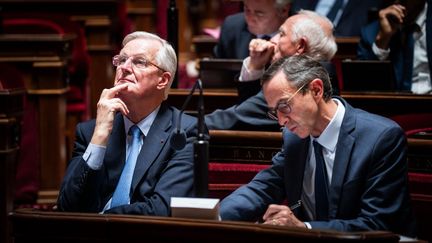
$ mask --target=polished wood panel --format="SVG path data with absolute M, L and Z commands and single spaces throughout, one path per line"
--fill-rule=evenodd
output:
M 66 66 L 70 56 L 72 44 L 75 35 L 36 34 L 38 35 L 0 35 L 0 61 L 12 65 L 21 72 L 27 92 L 29 102 L 33 102 L 38 114 L 37 120 L 39 125 L 38 129 L 40 152 L 40 164 L 41 176 L 40 187 L 41 191 L 58 191 L 66 167 L 65 134 L 66 104 L 66 93 L 68 89 L 66 78 Z
M 60 1 L 54 0 L 1 0 L 0 7 L 4 16 L 25 17 L 31 16 L 34 14 L 48 18 L 52 15 L 56 16 L 62 15 L 72 21 L 79 23 L 84 29 L 87 45 L 88 52 L 91 58 L 89 84 L 90 115 L 95 117 L 96 111 L 96 104 L 103 89 L 112 86 L 114 76 L 111 62 L 111 58 L 118 46 L 122 36 L 122 27 L 118 25 L 119 22 L 117 18 L 120 1 L 116 0 L 64 0 Z
M 17 162 L 19 147 L 21 122 L 24 105 L 23 101 L 25 94 L 25 90 L 22 88 L 17 88 L 13 89 L 0 89 L 0 172 L 0 242 L 12 242 L 11 237 L 10 239 L 11 227 L 7 217 L 8 213 L 12 211 L 13 207 L 15 176 L 15 169 Z
M 281 132 L 244 131 L 216 130 L 210 130 L 210 142 L 209 140 L 210 147 L 209 151 L 210 161 L 217 162 L 240 163 L 246 163 L 270 165 L 272 157 L 280 150 L 283 142 Z
M 352 107 L 363 109 L 367 111 L 388 117 L 401 114 L 422 113 L 430 111 L 432 104 L 432 95 L 420 95 L 407 93 L 391 92 L 342 92 L 341 97 L 345 99 Z M 224 109 L 236 104 L 238 98 L 236 89 L 204 89 L 204 103 L 206 114 L 217 109 Z M 173 105 L 180 108 L 189 93 L 189 90 L 181 89 L 171 89 L 168 102 Z M 187 108 L 189 110 L 195 110 L 197 106 L 198 96 L 198 92 L 195 92 Z
M 237 90 L 233 89 L 204 89 L 204 104 L 205 112 L 209 113 L 217 109 L 224 109 L 236 104 L 238 97 Z M 180 109 L 185 101 L 190 91 L 186 89 L 171 89 L 167 100 L 169 104 L 174 106 Z M 199 92 L 195 91 L 187 107 L 187 111 L 196 111 L 197 108 Z
M 16 243 L 29 242 L 59 241 L 66 242 L 184 242 L 273 242 L 399 242 L 398 235 L 383 231 L 346 233 L 322 230 L 310 230 L 298 228 L 257 224 L 251 223 L 192 219 L 125 215 L 111 215 L 75 213 L 46 212 L 21 209 L 10 215 L 13 223 L 13 235 Z

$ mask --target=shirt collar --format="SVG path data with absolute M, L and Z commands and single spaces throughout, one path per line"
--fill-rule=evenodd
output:
M 342 122 L 345 112 L 345 108 L 341 101 L 335 98 L 334 97 L 333 101 L 337 103 L 337 108 L 336 112 L 334 116 L 319 137 L 314 139 L 320 144 L 320 145 L 324 147 L 328 150 L 332 152 L 336 151 L 335 150 L 339 135 Z
M 131 121 L 125 116 L 122 117 L 124 117 L 124 121 L 125 133 L 128 134 L 128 132 L 131 126 L 136 125 L 139 127 L 144 136 L 147 136 L 149 130 L 156 117 L 157 114 L 160 108 L 160 106 L 157 107 L 157 108 L 146 117 L 140 121 L 136 124 L 135 124 Z
M 258 39 L 259 38 L 260 39 L 264 37 L 265 36 L 269 36 L 271 38 L 275 36 L 278 32 L 279 31 L 276 31 L 270 34 L 260 34 L 256 35 Z
M 428 6 L 427 2 L 426 1 L 425 6 L 418 16 L 417 15 L 416 24 L 421 28 L 426 22 L 426 14 Z

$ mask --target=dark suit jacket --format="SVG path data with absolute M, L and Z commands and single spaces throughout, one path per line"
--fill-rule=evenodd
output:
M 249 32 L 247 24 L 243 13 L 238 13 L 233 15 L 228 16 L 224 21 L 221 28 L 220 36 L 219 40 L 217 44 L 214 48 L 214 56 L 217 58 L 222 58 L 243 59 L 249 56 L 249 42 L 254 38 L 253 34 Z
M 369 20 L 369 16 L 370 11 L 377 11 L 381 6 L 381 0 L 349 0 L 346 5 L 344 9 L 340 19 L 335 29 L 334 35 L 338 37 L 341 36 L 359 36 L 360 34 L 361 27 L 367 24 Z M 291 10 L 291 15 L 297 13 L 300 9 L 310 10 L 314 11 L 319 0 L 297 0 L 292 2 Z
M 239 94 L 239 104 L 223 110 L 222 109 L 218 109 L 211 113 L 205 116 L 205 121 L 209 129 L 220 130 L 245 130 L 268 131 L 281 131 L 277 121 L 270 119 L 267 115 L 268 107 L 263 94 L 259 80 L 255 81 L 247 82 L 239 82 L 238 88 Z M 328 62 L 321 62 L 328 72 L 331 79 L 334 90 L 333 94 L 339 94 L 338 83 L 335 69 L 333 64 Z
M 110 209 L 107 213 L 133 214 L 166 216 L 170 216 L 170 198 L 176 196 L 181 197 L 194 196 L 193 187 L 193 163 L 194 159 L 193 152 L 193 139 L 196 135 L 196 118 L 182 114 L 181 127 L 186 131 L 187 143 L 184 149 L 177 151 L 170 147 L 169 140 L 173 130 L 175 129 L 178 118 L 179 110 L 163 104 L 160 109 L 145 139 L 137 161 L 132 181 L 130 205 L 124 205 Z M 95 125 L 95 120 L 77 124 L 75 148 L 60 190 L 58 201 L 58 208 L 63 211 L 92 212 L 100 212 L 112 196 L 118 182 L 125 163 L 126 153 L 125 134 L 123 117 L 119 112 L 115 118 L 112 132 L 107 146 L 103 164 L 100 170 L 94 170 L 89 167 L 82 157 L 91 139 Z
M 413 70 L 414 44 L 414 39 L 412 34 L 403 34 L 400 30 L 392 37 L 390 44 L 390 53 L 389 57 L 394 67 L 396 79 L 396 89 L 402 91 L 410 91 L 411 89 Z M 375 21 L 362 29 L 360 42 L 358 48 L 358 58 L 368 60 L 378 60 L 372 50 L 372 46 L 375 40 L 379 30 L 379 22 Z M 429 70 L 432 70 L 432 45 L 428 44 L 432 42 L 432 16 L 427 16 L 426 29 L 426 38 L 428 58 Z
M 411 236 L 415 236 L 415 222 L 410 209 L 410 202 L 407 185 L 406 139 L 403 130 L 393 121 L 352 107 L 341 98 L 337 97 L 344 105 L 346 109 L 337 145 L 331 184 L 329 190 L 329 221 L 314 221 L 310 222 L 313 229 L 331 229 L 341 231 L 388 230 L 401 234 Z M 254 221 L 263 215 L 270 203 L 281 204 L 285 198 L 290 206 L 301 198 L 304 170 L 310 142 L 309 138 L 303 139 L 284 129 L 283 137 L 284 143 L 281 151 L 273 157 L 273 162 L 272 166 L 258 173 L 250 183 L 240 188 L 224 199 L 221 203 L 220 212 L 223 220 L 235 220 Z M 302 208 L 292 211 L 301 220 L 305 220 Z

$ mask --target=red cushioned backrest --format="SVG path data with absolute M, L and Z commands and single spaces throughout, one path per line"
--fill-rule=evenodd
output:
M 3 19 L 3 32 L 10 34 L 18 34 L 22 33 L 33 34 L 38 34 L 42 33 L 49 34 L 53 33 L 54 34 L 65 34 L 65 32 L 61 26 L 54 22 L 49 20 L 32 18 L 15 18 L 11 19 Z
M 392 116 L 391 119 L 392 119 L 398 123 L 404 130 L 407 134 L 412 134 L 417 130 L 421 129 L 419 130 L 430 128 L 432 128 L 432 113 L 415 113 L 411 114 L 405 114 Z
M 90 57 L 87 51 L 87 46 L 85 34 L 83 28 L 75 22 L 69 20 L 67 16 L 57 15 L 52 15 L 46 16 L 39 14 L 28 13 L 26 17 L 10 15 L 12 16 L 6 15 L 3 20 L 3 32 L 6 34 L 61 34 L 72 33 L 76 35 L 76 38 L 73 44 L 72 57 L 68 66 L 69 80 L 70 90 L 67 95 L 68 103 L 73 102 L 82 102 L 86 103 L 87 91 L 87 82 L 89 75 Z

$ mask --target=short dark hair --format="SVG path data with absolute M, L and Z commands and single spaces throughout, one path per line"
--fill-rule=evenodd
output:
M 283 72 L 286 80 L 290 86 L 294 86 L 296 88 L 305 87 L 300 91 L 304 94 L 308 88 L 306 84 L 315 79 L 321 79 L 323 82 L 323 98 L 327 101 L 331 98 L 332 94 L 332 88 L 328 72 L 320 62 L 315 61 L 309 57 L 302 55 L 296 55 L 292 56 L 281 58 L 275 62 L 266 70 L 261 79 L 261 83 L 262 85 L 269 81 L 277 74 L 281 71 Z

